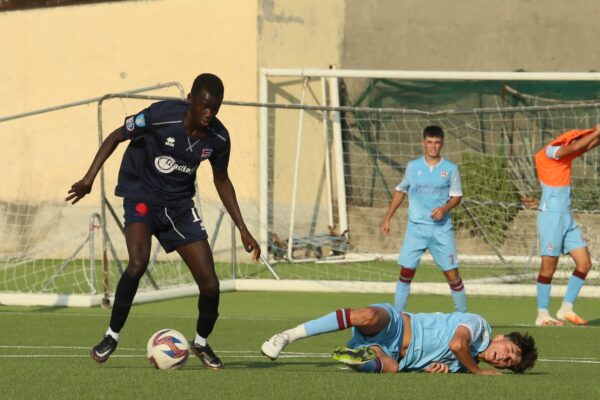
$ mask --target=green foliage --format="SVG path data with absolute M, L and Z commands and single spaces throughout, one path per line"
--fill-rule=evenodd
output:
M 460 169 L 463 192 L 463 204 L 455 209 L 453 219 L 457 222 L 457 226 L 468 230 L 472 234 L 478 236 L 484 236 L 495 245 L 501 245 L 506 238 L 506 232 L 508 225 L 517 214 L 519 201 L 518 189 L 512 182 L 504 159 L 498 156 L 464 152 L 461 156 Z
M 573 209 L 580 210 L 591 211 L 600 209 L 600 187 L 599 182 L 595 179 L 574 179 L 572 183 Z

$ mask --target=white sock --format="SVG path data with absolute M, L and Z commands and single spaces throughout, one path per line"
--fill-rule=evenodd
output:
M 304 327 L 304 323 L 294 328 L 287 330 L 282 333 L 286 334 L 289 338 L 289 342 L 291 343 L 298 339 L 304 338 L 307 337 L 306 331 Z
M 538 309 L 538 316 L 543 317 L 550 317 L 549 311 L 546 309 Z
M 202 346 L 206 346 L 207 344 L 207 339 L 201 336 L 197 333 L 196 334 L 194 339 L 194 343 L 197 345 Z
M 117 333 L 111 330 L 111 328 L 109 327 L 105 334 L 110 336 L 118 342 L 119 340 L 119 333 Z

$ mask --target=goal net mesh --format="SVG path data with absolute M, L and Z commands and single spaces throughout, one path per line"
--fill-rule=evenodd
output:
M 540 262 L 536 226 L 537 206 L 541 192 L 533 161 L 534 154 L 555 136 L 567 130 L 593 127 L 600 119 L 600 103 L 596 103 L 600 86 L 594 83 L 534 82 L 474 82 L 408 81 L 381 79 L 342 79 L 339 86 L 340 107 L 331 107 L 332 90 L 322 79 L 303 77 L 286 78 L 272 77 L 269 81 L 269 102 L 275 104 L 268 110 L 268 239 L 271 256 L 280 262 L 276 268 L 285 278 L 395 282 L 398 276 L 396 258 L 403 240 L 407 217 L 407 201 L 395 214 L 390 237 L 382 237 L 379 228 L 395 187 L 401 180 L 408 162 L 422 155 L 422 131 L 425 126 L 438 125 L 444 128 L 445 140 L 442 155 L 459 166 L 464 196 L 461 205 L 452 211 L 461 275 L 472 283 L 506 284 L 517 283 L 534 284 Z M 597 265 L 596 249 L 600 246 L 599 216 L 600 200 L 599 178 L 600 156 L 596 150 L 577 158 L 573 165 L 573 213 L 589 245 L 593 261 Z M 444 278 L 427 253 L 416 276 L 415 282 L 444 282 Z M 569 258 L 563 257 L 554 283 L 565 283 L 574 267 Z M 341 232 L 340 185 L 345 195 L 347 231 Z M 588 277 L 587 285 L 598 285 L 600 281 L 595 267 Z M 338 116 L 341 159 L 336 159 L 336 126 Z M 512 294 L 520 294 L 517 284 Z

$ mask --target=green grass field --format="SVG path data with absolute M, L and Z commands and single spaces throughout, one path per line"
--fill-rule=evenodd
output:
M 212 346 L 225 362 L 226 370 L 218 371 L 204 370 L 197 359 L 191 358 L 182 370 L 156 371 L 145 358 L 146 343 L 151 334 L 161 328 L 170 327 L 181 331 L 191 338 L 195 327 L 196 298 L 189 298 L 134 306 L 118 349 L 107 363 L 99 366 L 88 357 L 89 348 L 100 339 L 108 324 L 109 310 L 98 308 L 89 309 L 0 307 L 0 343 L 1 399 L 10 399 L 293 399 L 395 398 L 406 399 L 591 399 L 600 398 L 600 300 L 579 299 L 577 308 L 581 315 L 590 319 L 591 327 L 532 328 L 535 309 L 535 298 L 509 298 L 469 297 L 469 309 L 488 318 L 496 333 L 518 330 L 531 332 L 537 341 L 540 358 L 535 368 L 525 375 L 475 376 L 469 374 L 435 375 L 416 373 L 374 375 L 351 372 L 332 361 L 328 355 L 332 348 L 346 342 L 350 332 L 340 332 L 299 341 L 288 347 L 279 360 L 272 362 L 259 354 L 261 343 L 276 332 L 342 307 L 356 307 L 375 302 L 392 301 L 391 296 L 379 295 L 234 292 L 222 294 L 220 311 L 221 317 L 210 340 Z M 409 299 L 409 310 L 415 312 L 452 311 L 450 296 L 414 296 Z M 554 310 L 560 301 L 553 299 Z

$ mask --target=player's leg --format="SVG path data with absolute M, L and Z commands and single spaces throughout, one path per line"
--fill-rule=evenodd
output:
M 429 249 L 436 263 L 444 274 L 449 285 L 452 298 L 456 311 L 461 312 L 467 312 L 467 307 L 466 294 L 463 282 L 459 272 L 456 247 L 453 232 L 451 226 L 440 226 L 442 227 L 433 226 L 431 230 Z
M 421 258 L 424 252 L 427 248 L 427 243 L 426 239 L 421 232 L 423 228 L 409 222 L 406 231 L 398 260 L 400 267 L 400 272 L 396 287 L 394 298 L 394 303 L 396 310 L 401 311 L 405 310 L 410 291 L 410 287 Z
M 332 353 L 332 359 L 347 365 L 357 372 L 377 373 L 384 372 L 398 372 L 399 366 L 398 361 L 401 357 L 402 351 L 411 339 L 410 319 L 408 315 L 401 314 L 389 304 L 377 304 L 366 310 L 374 315 L 366 315 L 369 320 L 374 317 L 381 320 L 386 325 L 376 327 L 376 332 L 370 329 L 358 328 L 353 329 L 351 338 L 345 347 L 337 347 Z
M 215 271 L 212 252 L 207 241 L 207 235 L 203 223 L 194 207 L 192 205 L 181 207 L 166 207 L 161 210 L 158 221 L 158 238 L 166 252 L 177 251 L 186 264 L 199 288 L 198 311 L 198 317 L 196 325 L 196 334 L 191 346 L 192 351 L 201 361 L 205 367 L 215 369 L 223 369 L 223 364 L 210 347 L 207 340 L 213 329 L 218 318 L 219 294 L 219 281 Z
M 223 364 L 220 359 L 216 356 L 208 344 L 207 339 L 213 330 L 219 315 L 218 310 L 220 295 L 220 288 L 219 281 L 214 266 L 214 262 L 211 250 L 207 240 L 199 240 L 179 247 L 176 249 L 190 270 L 199 289 L 200 293 L 198 301 L 198 317 L 196 327 L 196 334 L 192 345 L 192 349 L 196 356 L 198 356 L 207 368 L 219 369 L 223 368 Z
M 548 213 L 538 212 L 537 224 L 540 243 L 541 263 L 536 285 L 537 295 L 537 316 L 535 322 L 536 326 L 551 326 L 564 325 L 564 323 L 551 317 L 549 311 L 552 278 L 556 269 L 560 255 L 562 251 L 563 233 L 562 221 L 558 215 Z
M 346 329 L 352 327 L 356 327 L 362 334 L 371 336 L 375 335 L 386 327 L 390 321 L 390 315 L 383 307 L 370 306 L 368 307 L 353 309 L 346 308 L 336 310 L 321 317 L 301 324 L 293 328 L 276 334 L 263 344 L 260 351 L 266 356 L 274 360 L 278 357 L 282 350 L 289 344 L 297 340 L 317 335 Z
M 149 260 L 151 245 L 151 235 L 150 230 L 147 224 L 142 222 L 133 222 L 126 225 L 125 234 L 129 260 L 126 270 L 122 274 L 116 287 L 114 303 L 112 309 L 109 327 L 102 341 L 95 346 L 91 351 L 91 355 L 94 360 L 100 363 L 105 362 L 116 348 L 119 338 L 119 334 L 126 321 L 141 278 L 146 270 Z
M 583 247 L 580 247 L 570 251 L 569 253 L 575 262 L 576 266 L 568 283 L 566 293 L 561 306 L 557 313 L 557 318 L 560 320 L 566 320 L 577 325 L 586 325 L 589 323 L 573 311 L 573 305 L 578 296 L 581 289 L 585 283 L 585 279 L 592 266 L 591 259 L 587 246 Z
M 558 256 L 541 256 L 541 265 L 536 285 L 537 295 L 537 315 L 535 323 L 538 326 L 557 326 L 564 325 L 564 323 L 555 319 L 550 316 L 549 309 L 551 290 L 551 286 L 552 278 L 557 266 L 559 258 Z

